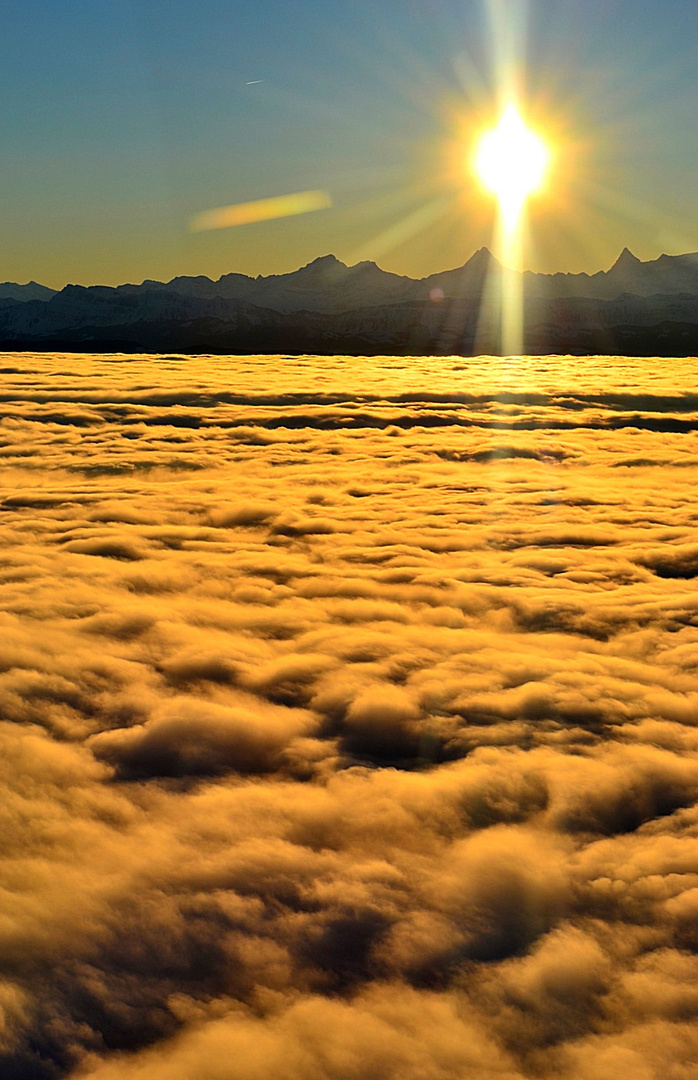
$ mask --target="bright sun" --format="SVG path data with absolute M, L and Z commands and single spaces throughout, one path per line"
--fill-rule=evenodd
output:
M 497 197 L 505 224 L 515 228 L 528 196 L 539 190 L 544 182 L 550 161 L 550 151 L 540 137 L 526 125 L 515 105 L 511 104 L 504 111 L 497 125 L 482 136 L 475 157 L 475 169 L 483 185 Z

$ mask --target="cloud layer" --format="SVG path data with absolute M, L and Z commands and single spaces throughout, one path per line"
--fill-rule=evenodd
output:
M 696 542 L 696 363 L 595 359 L 152 358 L 5 354 L 0 441 L 3 475 L 0 505 L 0 816 L 0 1073 L 9 1080 L 425 1080 L 556 1078 L 689 1080 L 698 1054 L 698 549 Z

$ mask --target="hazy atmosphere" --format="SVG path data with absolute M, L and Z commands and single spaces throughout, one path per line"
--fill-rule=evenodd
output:
M 0 927 L 1 1076 L 23 1080 L 360 1080 L 617 1078 L 688 1080 L 696 1072 L 698 996 L 698 748 L 695 361 L 542 358 L 522 360 L 25 356 L 3 357 L 0 692 L 3 786 Z

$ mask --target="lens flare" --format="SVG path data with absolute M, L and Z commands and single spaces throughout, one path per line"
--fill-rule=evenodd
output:
M 197 232 L 221 229 L 251 224 L 299 215 L 332 207 L 332 200 L 327 192 L 319 190 L 311 190 L 217 208 L 199 213 L 190 220 L 189 226 L 190 232 Z

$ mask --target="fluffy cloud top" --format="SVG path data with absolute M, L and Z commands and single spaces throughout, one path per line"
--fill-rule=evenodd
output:
M 698 1054 L 698 559 L 695 541 L 695 360 L 380 358 L 25 356 L 4 357 L 0 510 L 0 822 L 0 1074 L 10 1080 L 432 1080 L 542 1080 L 689 1079 Z

